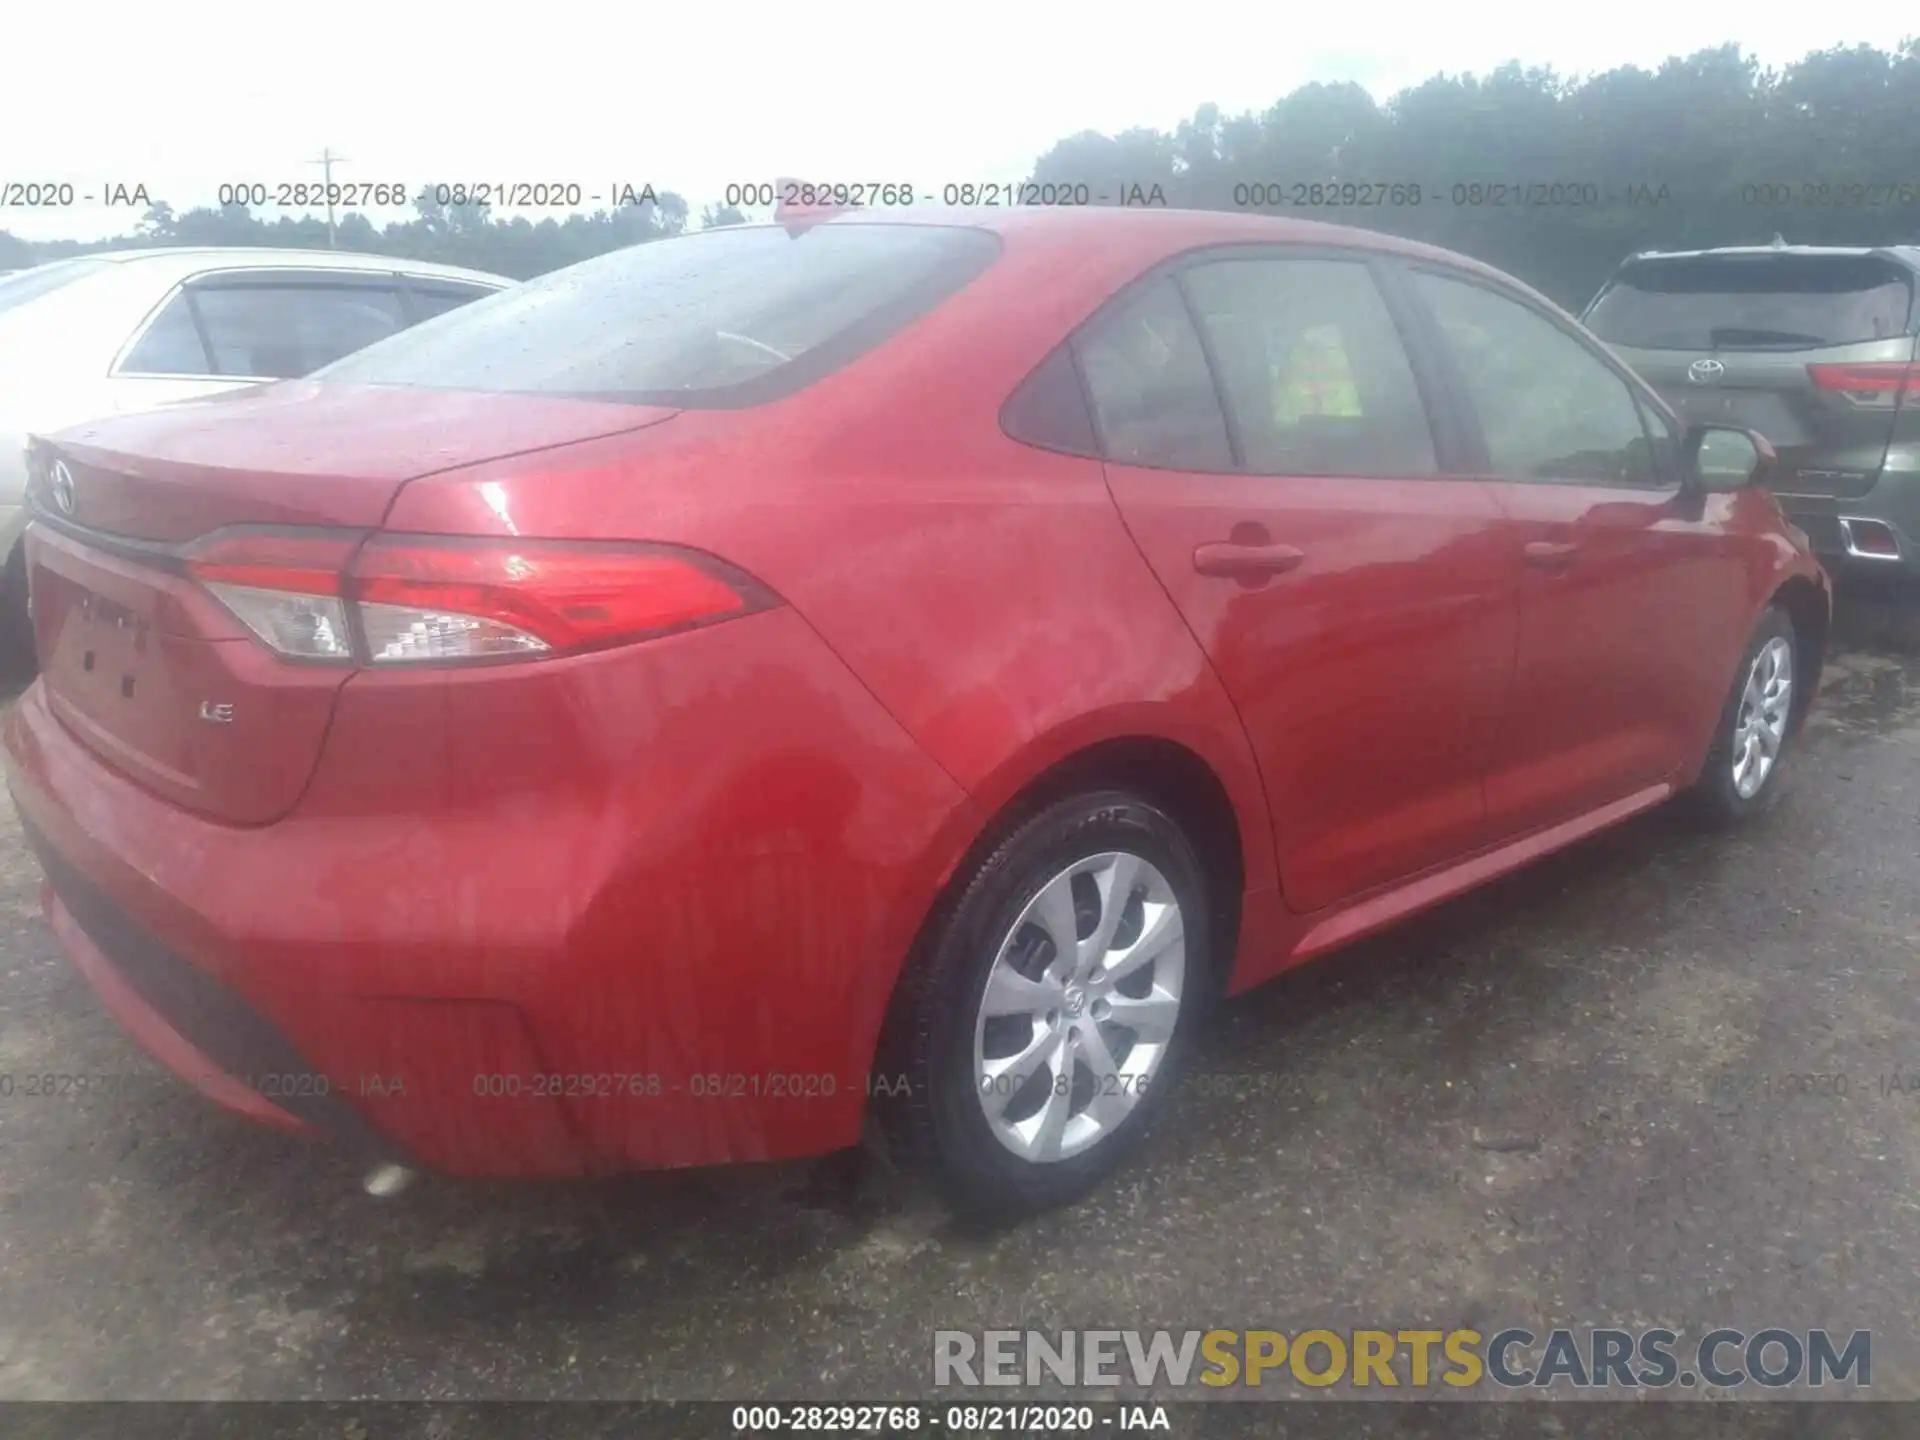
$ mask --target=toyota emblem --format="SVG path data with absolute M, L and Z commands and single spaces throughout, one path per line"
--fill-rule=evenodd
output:
M 60 513 L 71 516 L 75 513 L 76 505 L 75 483 L 70 469 L 63 460 L 56 460 L 51 469 L 49 486 L 52 502 Z
M 1692 363 L 1687 372 L 1689 381 L 1698 384 L 1712 383 L 1723 375 L 1725 368 L 1722 362 L 1709 358 L 1703 358 Z

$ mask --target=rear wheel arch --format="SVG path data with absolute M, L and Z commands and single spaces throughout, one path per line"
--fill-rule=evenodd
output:
M 1164 737 L 1134 734 L 1091 743 L 1053 762 L 1029 779 L 980 826 L 930 904 L 896 973 L 873 1054 L 872 1070 L 882 1076 L 894 1073 L 905 1030 L 929 945 L 937 941 L 978 866 L 1006 837 L 1032 817 L 1070 795 L 1093 790 L 1127 790 L 1163 811 L 1178 824 L 1202 860 L 1219 962 L 1213 969 L 1214 985 L 1224 988 L 1236 953 L 1246 872 L 1240 816 L 1226 785 L 1210 762 L 1189 746 Z
M 1205 865 L 1216 938 L 1229 962 L 1237 936 L 1241 898 L 1246 886 L 1246 860 L 1241 835 L 1242 819 L 1224 782 L 1204 757 L 1179 741 L 1153 736 L 1129 736 L 1091 744 L 1054 763 L 1029 782 L 985 825 L 945 888 L 963 885 L 970 868 L 1003 836 L 1033 814 L 1067 795 L 1097 789 L 1129 790 L 1164 811 L 1179 824 Z

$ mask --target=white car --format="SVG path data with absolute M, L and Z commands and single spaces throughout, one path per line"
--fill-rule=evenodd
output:
M 19 649 L 27 639 L 20 537 L 26 526 L 24 448 L 27 437 L 103 416 L 306 374 L 380 338 L 516 283 L 504 277 L 445 265 L 339 252 L 233 248 L 173 248 L 108 252 L 61 260 L 0 276 L 0 554 L 6 566 L 0 596 L 0 636 Z

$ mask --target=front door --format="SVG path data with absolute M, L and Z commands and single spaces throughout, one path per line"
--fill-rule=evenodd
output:
M 1738 651 L 1750 602 L 1742 556 L 1711 508 L 1681 493 L 1673 445 L 1660 420 L 1595 345 L 1539 308 L 1463 275 L 1420 269 L 1411 292 L 1430 314 L 1479 432 L 1485 467 L 1508 521 L 1510 554 L 1521 568 L 1520 627 L 1513 700 L 1486 783 L 1490 822 L 1503 838 L 1553 824 L 1668 780 L 1698 753 L 1704 717 L 1716 713 L 1732 677 L 1717 662 Z

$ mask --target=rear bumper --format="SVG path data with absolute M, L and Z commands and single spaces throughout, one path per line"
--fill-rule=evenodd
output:
M 1780 494 L 1776 497 L 1787 516 L 1807 532 L 1812 549 L 1831 573 L 1851 578 L 1920 581 L 1920 455 L 1902 451 L 1890 456 L 1888 466 L 1870 492 L 1855 499 Z M 1881 555 L 1890 540 L 1896 554 Z
M 53 715 L 38 682 L 4 718 L 7 781 L 49 878 L 48 916 L 69 956 L 136 1039 L 215 1101 L 270 1123 L 332 1137 L 354 1149 L 460 1175 L 538 1176 L 796 1157 L 855 1143 L 865 1111 L 873 1049 L 899 963 L 974 819 L 965 798 L 792 611 L 778 610 L 641 647 L 538 666 L 348 682 L 308 791 L 285 820 L 248 828 L 216 822 L 163 800 L 103 763 Z
M 285 1037 L 241 997 L 140 930 L 112 901 L 72 870 L 29 824 L 25 835 L 47 877 L 41 896 L 47 919 L 63 949 L 110 1012 L 145 1049 L 212 1102 L 248 1118 L 302 1134 L 323 1134 L 367 1158 L 398 1161 L 407 1158 L 333 1090 L 331 1077 L 308 1062 Z
M 329 1140 L 357 1155 L 465 1175 L 580 1174 L 592 1168 L 586 1147 L 558 1099 L 476 1095 L 476 1076 L 537 1075 L 545 1071 L 518 1012 L 497 1003 L 359 995 L 338 987 L 339 973 L 288 967 L 298 942 L 271 926 L 276 893 L 236 858 L 241 847 L 259 847 L 265 832 L 228 829 L 183 815 L 94 762 L 57 723 L 36 685 L 17 702 L 6 723 L 10 786 L 24 833 L 44 872 L 43 911 L 65 954 L 133 1039 L 204 1097 L 237 1114 L 311 1138 Z M 208 929 L 232 924 L 233 910 L 214 914 L 209 895 L 169 893 L 155 885 L 162 850 L 201 852 L 213 873 L 229 875 L 253 893 L 245 938 Z M 125 827 L 116 835 L 98 828 L 108 814 Z

